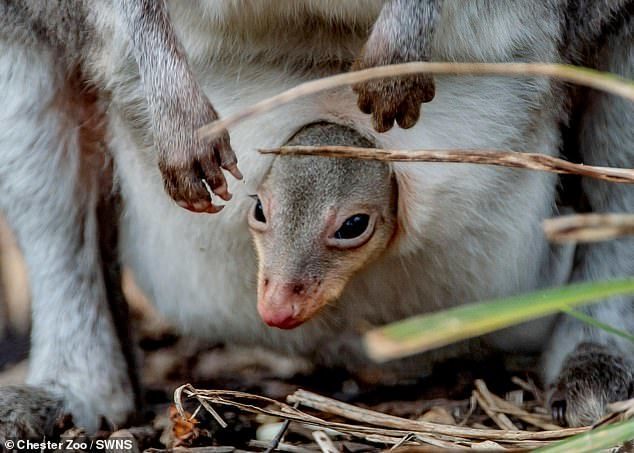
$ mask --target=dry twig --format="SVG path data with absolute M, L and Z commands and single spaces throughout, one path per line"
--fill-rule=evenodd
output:
M 475 382 L 476 389 L 473 393 L 480 406 L 487 414 L 501 429 L 510 430 L 516 430 L 518 429 L 511 421 L 506 414 L 496 409 L 493 400 L 492 396 L 488 389 L 482 380 L 478 379 Z
M 565 242 L 593 242 L 609 240 L 621 237 L 634 235 L 634 214 L 585 214 L 581 215 L 571 215 L 548 219 L 543 222 L 543 227 L 547 238 L 551 241 L 560 243 Z
M 401 418 L 358 407 L 316 394 L 302 390 L 298 390 L 286 399 L 293 403 L 298 402 L 304 406 L 360 422 L 404 431 L 423 434 L 451 436 L 466 439 L 502 440 L 507 441 L 530 440 L 546 440 L 564 437 L 585 431 L 589 428 L 570 428 L 561 430 L 536 432 L 520 431 L 506 431 L 491 429 L 478 429 L 439 424 L 428 422 Z
M 312 453 L 317 450 L 308 449 L 304 447 L 300 447 L 292 445 L 285 443 L 279 443 L 275 450 L 282 452 L 295 453 Z M 261 449 L 265 449 L 269 447 L 269 442 L 265 441 L 253 440 L 248 441 L 248 446 Z
M 184 408 L 182 404 L 182 394 L 185 390 L 186 393 L 190 392 L 193 388 L 190 384 L 186 384 L 177 388 L 174 393 L 174 399 L 176 408 L 179 414 L 184 420 L 188 420 L 190 418 L 194 418 L 199 411 L 200 407 L 197 408 L 192 416 L 188 417 Z M 200 406 L 204 407 L 213 417 L 220 425 L 221 427 L 226 428 L 228 425 L 212 407 L 205 401 L 199 399 Z
M 318 416 L 308 414 L 296 407 L 264 397 L 235 391 L 198 390 L 190 385 L 181 386 L 178 398 L 186 397 L 196 399 L 202 407 L 209 407 L 213 404 L 229 406 L 248 412 L 278 417 L 289 421 L 350 435 L 369 442 L 398 446 L 430 445 L 442 448 L 498 448 L 526 449 L 546 446 L 570 436 L 588 431 L 589 427 L 569 429 L 563 429 L 542 421 L 539 414 L 532 414 L 490 392 L 483 381 L 477 381 L 475 393 L 484 409 L 488 408 L 488 412 L 497 414 L 490 417 L 500 425 L 511 429 L 492 429 L 477 423 L 470 427 L 439 424 L 402 418 L 351 405 L 306 391 L 299 390 L 286 399 L 289 403 L 310 408 L 326 415 L 331 419 L 333 415 L 353 421 L 358 424 L 329 421 Z M 628 417 L 634 409 L 633 400 L 611 406 L 615 413 L 610 417 L 603 420 L 600 424 L 608 424 Z M 515 429 L 507 415 L 513 415 L 540 428 L 557 428 L 544 431 L 526 431 Z M 333 452 L 339 444 L 321 435 L 319 430 L 314 435 L 323 451 Z M 280 444 L 281 450 L 290 452 L 309 451 L 300 447 Z M 177 406 L 183 407 L 179 400 Z M 268 444 L 258 443 L 263 446 Z
M 487 392 L 486 398 L 491 410 L 497 412 L 515 416 L 525 422 L 544 430 L 557 430 L 562 429 L 562 427 L 549 422 L 544 419 L 551 419 L 539 414 L 532 414 L 512 403 L 488 391 L 487 387 L 483 381 L 477 379 L 476 386 L 480 392 Z
M 339 453 L 339 451 L 330 438 L 324 431 L 313 431 L 313 436 L 318 445 L 323 453 Z
M 571 174 L 585 176 L 612 182 L 634 184 L 634 169 L 629 169 L 593 166 L 572 163 L 565 160 L 542 154 L 488 149 L 452 149 L 430 150 L 400 150 L 337 146 L 289 146 L 277 148 L 259 150 L 264 154 L 295 155 L 303 155 L 348 158 L 397 162 L 459 163 L 464 164 L 478 164 L 502 166 L 513 168 L 543 171 L 561 174 Z
M 609 405 L 609 410 L 614 413 L 620 414 L 624 419 L 628 419 L 634 417 L 634 398 L 627 400 L 613 403 Z
M 286 419 L 283 424 L 279 431 L 271 442 L 271 443 L 265 451 L 265 453 L 271 453 L 276 450 L 283 439 L 288 429 L 290 424 L 290 420 Z
M 602 73 L 591 69 L 559 64 L 531 63 L 458 63 L 436 62 L 414 62 L 402 64 L 376 67 L 354 72 L 350 72 L 303 83 L 282 93 L 256 103 L 248 108 L 202 127 L 198 132 L 200 138 L 210 138 L 226 129 L 254 116 L 259 115 L 300 98 L 335 88 L 381 78 L 419 73 L 457 75 L 485 75 L 525 77 L 530 76 L 551 77 L 615 94 L 634 101 L 634 85 L 631 81 L 612 74 Z

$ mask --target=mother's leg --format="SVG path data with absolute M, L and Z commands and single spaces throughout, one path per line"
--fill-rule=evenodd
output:
M 53 53 L 38 46 L 29 47 L 0 39 L 0 195 L 0 207 L 15 232 L 28 267 L 32 299 L 32 336 L 28 387 L 0 387 L 0 436 L 41 435 L 52 429 L 54 418 L 64 412 L 72 413 L 75 423 L 90 430 L 97 429 L 102 416 L 114 423 L 123 423 L 134 407 L 133 388 L 109 305 L 101 264 L 98 233 L 97 205 L 99 193 L 99 175 L 103 168 L 103 154 L 90 151 L 92 139 L 86 129 L 96 121 L 96 112 L 78 87 L 72 87 L 61 70 Z
M 590 424 L 603 415 L 608 403 L 634 396 L 634 346 L 632 342 L 584 323 L 565 315 L 555 332 L 551 347 L 546 357 L 547 380 L 556 385 L 558 389 L 555 408 L 563 415 L 564 409 L 567 422 L 572 425 Z M 579 126 L 579 150 L 585 164 L 630 168 L 634 167 L 634 103 L 616 96 L 591 91 L 584 102 L 585 108 Z M 579 280 L 597 280 L 634 275 L 634 237 L 580 246 L 580 261 L 574 277 Z M 597 54 L 598 68 L 632 78 L 634 73 L 634 19 L 629 18 L 624 26 L 608 38 Z M 589 180 L 583 180 L 583 191 L 593 212 L 634 212 L 634 188 L 629 185 Z M 586 307 L 584 311 L 599 321 L 629 332 L 634 332 L 634 297 L 626 296 Z

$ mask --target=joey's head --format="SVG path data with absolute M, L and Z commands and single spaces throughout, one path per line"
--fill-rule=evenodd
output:
M 287 329 L 296 327 L 310 319 L 325 306 L 339 297 L 350 278 L 381 254 L 388 247 L 395 232 L 397 221 L 397 193 L 396 184 L 389 165 L 381 162 L 319 157 L 277 157 L 249 212 L 249 224 L 255 241 L 259 262 L 258 289 L 258 311 L 264 322 L 271 326 Z M 342 126 L 317 124 L 304 129 L 288 144 L 310 144 L 321 143 L 369 146 L 368 142 L 352 130 Z M 318 135 L 322 141 L 312 140 Z

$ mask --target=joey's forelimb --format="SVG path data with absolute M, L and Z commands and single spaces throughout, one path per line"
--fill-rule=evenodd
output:
M 196 132 L 199 127 L 218 119 L 218 115 L 201 89 L 188 64 L 186 56 L 170 21 L 164 0 L 119 0 L 120 9 L 132 43 L 132 50 L 139 67 L 139 72 L 148 104 L 156 146 L 159 156 L 159 165 L 167 192 L 181 207 L 198 212 L 216 213 L 223 208 L 212 200 L 207 186 L 217 195 L 225 201 L 231 198 L 222 169 L 228 170 L 237 180 L 243 178 L 237 166 L 237 159 L 231 147 L 228 132 L 224 133 L 210 141 L 198 138 Z
M 434 30 L 440 12 L 441 0 L 391 0 L 384 6 L 360 57 L 352 68 L 358 70 L 376 66 L 419 61 L 428 61 L 431 57 L 431 48 Z M 435 85 L 431 75 L 417 74 L 376 80 L 355 84 L 353 88 L 358 95 L 358 106 L 365 113 L 372 114 L 372 126 L 379 132 L 385 132 L 392 128 L 395 120 L 401 128 L 410 128 L 416 124 L 420 115 L 420 104 L 432 101 L 435 94 Z

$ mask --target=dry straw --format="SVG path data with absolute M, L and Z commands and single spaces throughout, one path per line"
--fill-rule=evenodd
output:
M 375 160 L 397 162 L 460 163 L 492 165 L 523 169 L 543 171 L 561 174 L 572 174 L 585 176 L 612 182 L 634 184 L 634 169 L 628 169 L 592 166 L 572 163 L 565 160 L 542 154 L 487 149 L 398 150 L 354 147 L 340 146 L 289 146 L 271 149 L 262 149 L 260 153 L 267 154 L 292 155 L 310 155 L 326 157 L 352 158 L 366 160 Z
M 248 393 L 223 390 L 199 390 L 188 384 L 179 388 L 175 395 L 175 404 L 184 417 L 182 397 L 195 401 L 208 410 L 213 406 L 228 406 L 248 413 L 268 415 L 288 421 L 314 427 L 318 430 L 346 434 L 368 442 L 396 445 L 430 445 L 447 448 L 474 447 L 482 446 L 524 449 L 549 446 L 558 441 L 589 431 L 591 427 L 571 428 L 562 428 L 552 423 L 540 413 L 531 413 L 522 407 L 491 393 L 483 381 L 477 380 L 474 394 L 481 408 L 502 429 L 486 428 L 477 428 L 402 418 L 349 404 L 304 390 L 298 390 L 287 397 L 286 403 Z M 632 401 L 615 404 L 611 408 L 613 412 L 601 424 L 608 425 L 625 419 L 632 410 Z M 511 421 L 511 416 L 522 420 L 542 431 L 519 430 Z M 317 434 L 323 443 L 329 444 L 324 436 Z M 308 408 L 312 414 L 303 411 L 300 407 Z M 332 421 L 333 417 L 347 421 Z
M 581 215 L 571 215 L 550 219 L 544 220 L 544 230 L 547 237 L 550 241 L 562 243 L 565 242 L 594 242 L 607 240 L 629 235 L 634 235 L 634 214 L 585 214 Z

